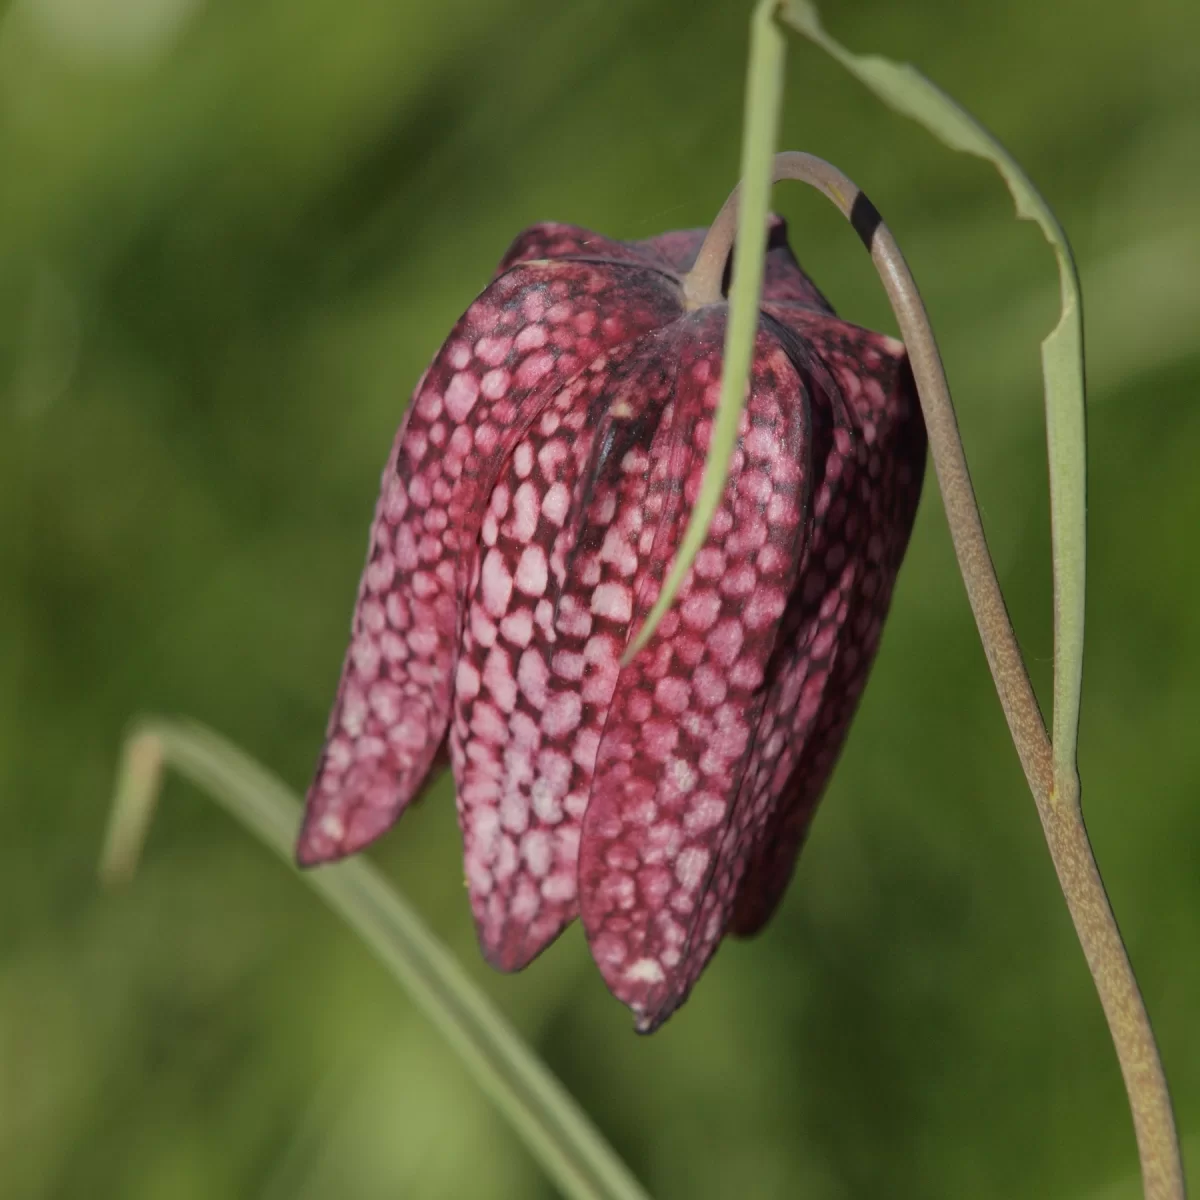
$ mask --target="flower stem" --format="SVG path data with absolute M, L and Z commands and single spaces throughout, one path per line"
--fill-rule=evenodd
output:
M 775 155 L 772 181 L 795 180 L 809 184 L 827 196 L 852 224 L 872 256 L 906 344 L 923 411 L 931 453 L 959 566 L 1002 706 L 1042 824 L 1049 851 L 1114 1042 L 1131 1107 L 1146 1200 L 1183 1200 L 1186 1190 L 1169 1091 L 1147 1013 L 1098 870 L 1083 820 L 1078 777 L 1073 765 L 1055 772 L 1055 756 L 1007 610 L 986 540 L 940 355 L 919 291 L 904 258 L 877 210 L 851 180 L 824 160 L 803 153 L 789 152 Z M 711 226 L 684 286 L 689 307 L 718 302 L 723 271 L 734 241 L 738 193 L 736 188 Z
M 481 1088 L 488 1093 L 564 1196 L 579 1200 L 649 1200 L 645 1192 L 573 1098 L 383 876 L 360 857 L 299 876 L 338 913 L 408 992 L 414 1003 L 439 1030 Z M 125 883 L 134 872 L 166 768 L 179 773 L 224 807 L 294 870 L 293 853 L 301 807 L 282 782 L 224 738 L 195 723 L 152 717 L 139 722 L 126 741 L 100 871 L 104 882 Z

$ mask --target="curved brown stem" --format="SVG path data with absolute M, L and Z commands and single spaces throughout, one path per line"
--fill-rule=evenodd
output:
M 818 188 L 850 220 L 872 256 L 906 344 L 923 411 L 931 453 L 958 562 L 989 665 L 1017 752 L 1035 801 L 1055 870 L 1108 1022 L 1131 1105 L 1146 1200 L 1184 1200 L 1185 1186 L 1170 1096 L 1149 1019 L 1099 873 L 1083 821 L 1077 775 L 1055 783 L 1052 747 L 1008 613 L 986 540 L 941 359 L 919 291 L 904 258 L 877 210 L 853 182 L 826 161 L 803 153 L 789 152 L 776 155 L 772 181 L 797 180 Z M 683 288 L 689 308 L 717 302 L 724 268 L 733 244 L 737 207 L 736 188 L 711 226 Z

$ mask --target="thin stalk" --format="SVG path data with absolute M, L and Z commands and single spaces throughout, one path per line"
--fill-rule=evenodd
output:
M 693 503 L 685 531 L 654 604 L 623 654 L 622 665 L 627 664 L 643 649 L 676 598 L 690 565 L 703 545 L 712 520 L 718 510 L 737 441 L 737 431 L 750 370 L 764 273 L 767 233 L 765 220 L 769 199 L 770 182 L 761 168 L 777 143 L 783 96 L 786 38 L 776 19 L 776 0 L 758 0 L 751 23 L 741 164 L 745 201 L 739 240 L 742 250 L 734 264 L 730 293 L 731 299 L 723 351 L 721 392 L 709 441 L 700 491 Z
M 299 876 L 340 915 L 407 991 L 415 1004 L 438 1029 L 565 1196 L 580 1200 L 648 1200 L 645 1192 L 572 1097 L 380 873 L 360 857 Z M 101 862 L 101 877 L 110 884 L 127 880 L 134 871 L 167 766 L 174 769 L 223 806 L 294 870 L 293 848 L 302 808 L 283 783 L 230 743 L 196 723 L 154 719 L 142 721 L 127 739 Z
M 1082 815 L 1078 777 L 1072 770 L 1055 781 L 1054 753 L 1007 610 L 987 544 L 941 358 L 923 302 L 904 257 L 876 209 L 851 180 L 827 162 L 805 153 L 787 152 L 775 155 L 772 181 L 797 180 L 819 189 L 852 224 L 871 254 L 896 317 L 910 359 L 927 429 L 930 449 L 959 566 L 1007 722 L 1037 808 L 1056 873 L 1106 1017 L 1124 1079 L 1133 1119 L 1146 1200 L 1184 1200 L 1185 1183 L 1169 1092 L 1149 1019 L 1095 860 Z M 683 287 L 690 307 L 719 302 L 722 273 L 733 244 L 738 208 L 736 188 L 712 225 Z

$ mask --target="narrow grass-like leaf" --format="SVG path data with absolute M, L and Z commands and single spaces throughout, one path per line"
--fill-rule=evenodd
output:
M 983 126 L 913 67 L 873 55 L 853 55 L 823 29 L 816 6 L 806 0 L 780 0 L 778 11 L 787 23 L 826 51 L 890 106 L 918 122 L 952 149 L 983 158 L 997 167 L 1014 199 L 1017 217 L 1036 222 L 1056 254 L 1060 282 L 1061 316 L 1042 344 L 1050 482 L 1054 571 L 1054 695 L 1052 729 L 1055 788 L 1077 795 L 1076 754 L 1083 663 L 1086 517 L 1086 417 L 1081 294 L 1076 266 L 1065 234 L 1051 210 L 1017 162 Z
M 564 1195 L 582 1200 L 646 1200 L 646 1194 L 566 1090 L 456 964 L 452 957 L 378 871 L 361 858 L 303 873 L 301 877 L 337 911 L 409 993 L 415 1003 L 447 1039 L 474 1078 L 491 1097 Z M 301 812 L 298 802 L 277 778 L 226 740 L 196 723 L 151 718 L 138 724 L 127 740 L 101 866 L 102 877 L 111 881 L 129 877 L 136 863 L 165 767 L 173 768 L 215 799 L 290 866 Z
M 1149 1019 L 1097 867 L 1082 816 L 1076 756 L 1083 653 L 1086 510 L 1086 422 L 1081 300 L 1078 278 L 1066 237 L 1050 210 L 1012 157 L 971 117 L 910 66 L 849 52 L 822 30 L 816 8 L 806 0 L 779 0 L 779 13 L 788 23 L 828 52 L 892 107 L 918 121 L 951 148 L 985 158 L 997 167 L 1013 195 L 1018 216 L 1038 223 L 1058 259 L 1062 308 L 1060 321 L 1042 343 L 1053 529 L 1055 654 L 1052 737 L 1049 745 L 1030 690 L 1024 707 L 1030 719 L 1012 726 L 1060 884 L 1107 1019 L 1129 1097 L 1146 1200 L 1184 1200 L 1186 1188 L 1169 1091 Z M 999 628 L 979 629 L 986 645 L 1008 644 L 1014 671 L 995 676 L 1002 698 L 1010 682 L 1028 691 L 1028 677 L 1001 599 L 989 616 L 999 619 Z M 979 525 L 981 558 L 961 565 L 968 591 L 995 573 Z M 952 500 L 955 506 L 967 501 L 979 520 L 965 472 Z M 943 489 L 950 517 L 952 497 Z
M 649 640 L 662 617 L 668 612 L 693 560 L 703 544 L 720 503 L 736 443 L 738 426 L 745 402 L 763 282 L 772 163 L 777 142 L 785 72 L 786 36 L 775 19 L 779 0 L 760 0 L 751 23 L 749 62 L 741 164 L 741 194 L 723 361 L 721 390 L 701 487 L 678 551 L 659 596 L 640 631 L 633 638 L 624 658 L 627 663 Z

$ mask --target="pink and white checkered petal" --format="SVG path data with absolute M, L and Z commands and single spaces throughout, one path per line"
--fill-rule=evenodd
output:
M 738 899 L 731 931 L 741 936 L 753 935 L 769 919 L 785 889 L 819 801 L 842 746 L 874 656 L 894 583 L 915 517 L 924 467 L 925 437 L 911 375 L 893 340 L 837 322 L 805 321 L 810 344 L 840 393 L 815 406 L 817 413 L 842 411 L 851 418 L 848 438 L 836 422 L 831 436 L 816 435 L 830 449 L 815 481 L 817 521 L 799 585 L 794 592 L 747 783 L 757 793 L 771 796 L 772 819 L 756 842 Z
M 808 346 L 833 377 L 841 402 L 852 412 L 856 430 L 881 457 L 903 447 L 893 446 L 891 438 L 902 437 L 901 429 L 922 425 L 914 384 L 904 377 L 911 373 L 903 343 L 890 336 L 856 326 L 833 315 L 770 302 L 763 305 L 766 312 L 786 325 Z M 923 427 L 917 431 L 923 444 Z M 915 446 L 906 452 L 912 456 Z
M 458 606 L 453 593 L 453 556 L 442 540 L 425 534 L 425 519 L 439 509 L 431 480 L 421 476 L 423 486 L 409 487 L 398 473 L 398 463 L 414 458 L 413 442 L 420 444 L 419 391 L 402 424 L 387 465 L 371 531 L 368 561 L 361 580 L 353 621 L 353 629 L 314 782 L 309 790 L 296 858 L 304 866 L 347 856 L 368 844 L 389 828 L 422 786 L 445 735 L 450 700 L 450 664 L 455 651 Z
M 309 793 L 296 857 L 307 866 L 360 850 L 391 826 L 418 791 L 447 730 L 459 621 L 489 499 L 502 465 L 554 395 L 598 357 L 672 320 L 680 310 L 677 292 L 658 272 L 603 264 L 564 261 L 517 267 L 489 287 L 464 314 L 422 379 L 402 423 L 384 474 L 355 612 L 351 642 L 315 780 Z
M 762 333 L 734 468 L 705 549 L 725 561 L 725 575 L 717 581 L 689 571 L 676 606 L 644 651 L 621 672 L 599 753 L 580 852 L 581 912 L 594 956 L 612 992 L 633 1010 L 640 1030 L 654 1029 L 685 998 L 723 932 L 735 894 L 737 799 L 762 703 L 762 684 L 795 575 L 805 532 L 805 459 L 808 413 L 795 372 L 783 351 Z M 711 421 L 719 391 L 722 314 L 703 315 L 679 358 L 671 445 L 655 455 L 675 464 L 668 493 L 675 501 L 662 514 L 638 575 L 636 625 L 652 605 L 684 528 L 687 508 L 699 490 L 704 458 L 696 433 Z M 699 921 L 711 899 L 717 914 L 702 928 Z
M 652 342 L 629 343 L 555 397 L 544 415 L 554 434 L 519 444 L 493 495 L 493 509 L 506 515 L 485 527 L 480 570 L 465 631 L 459 670 L 468 686 L 458 691 L 451 737 L 470 894 L 480 940 L 489 961 L 504 970 L 518 970 L 545 947 L 577 913 L 575 878 L 581 821 L 591 786 L 595 752 L 606 718 L 630 619 L 607 600 L 617 588 L 632 586 L 637 560 L 614 550 L 630 510 L 639 507 L 647 487 L 651 443 L 667 403 L 671 379 L 657 334 Z M 486 645 L 474 634 L 476 628 L 496 629 Z
M 813 501 L 810 533 L 800 567 L 799 578 L 791 593 L 776 652 L 765 680 L 767 695 L 743 785 L 745 807 L 767 816 L 750 829 L 734 922 L 736 930 L 762 887 L 761 859 L 771 854 L 791 816 L 785 783 L 799 762 L 829 686 L 839 638 L 849 612 L 847 600 L 857 574 L 857 543 L 866 531 L 860 519 L 847 520 L 847 503 L 855 498 L 855 420 L 830 371 L 809 341 L 799 345 L 800 375 L 812 399 L 811 481 Z
M 461 466 L 451 452 L 449 466 L 455 481 L 447 513 L 450 535 L 465 549 L 476 544 L 484 510 L 502 464 L 531 429 L 549 400 L 597 358 L 673 320 L 681 307 L 677 291 L 655 271 L 614 264 L 561 260 L 519 266 L 507 272 L 488 288 L 464 318 L 465 329 L 449 341 L 450 358 L 461 362 L 467 345 L 471 353 L 464 366 L 433 382 L 441 385 L 448 413 L 460 424 L 445 446 L 453 453 L 456 439 L 467 449 Z M 458 586 L 466 589 L 466 560 L 459 556 Z

